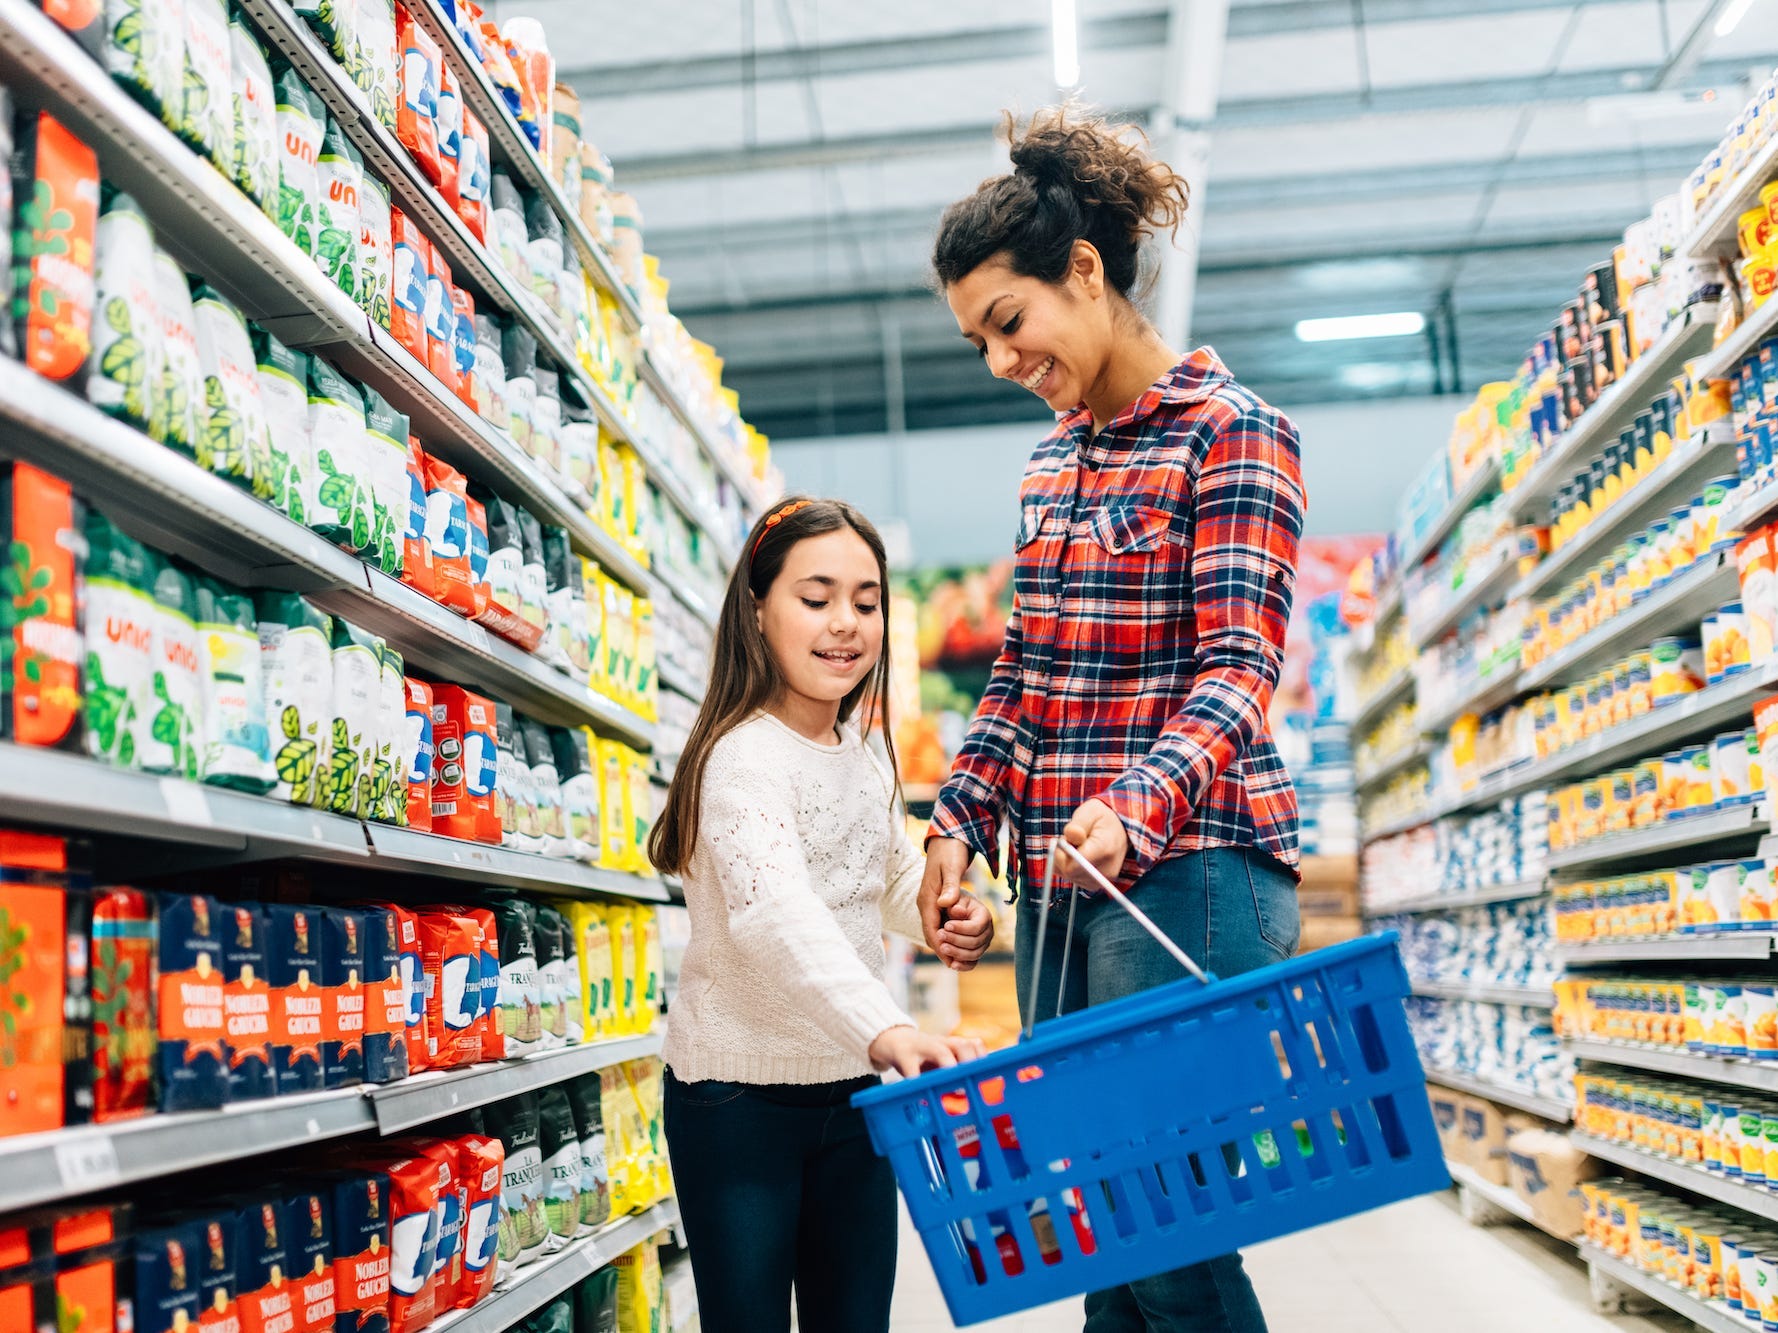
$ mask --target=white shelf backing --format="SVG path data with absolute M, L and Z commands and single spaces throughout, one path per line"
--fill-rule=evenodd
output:
M 1456 1071 L 1427 1068 L 1424 1075 L 1429 1082 L 1490 1100 L 1559 1123 L 1572 1120 L 1572 1108 L 1566 1103 L 1508 1086 L 1487 1081 Z M 1773 1197 L 1778 1204 L 1778 1196 Z
M 1766 961 L 1772 958 L 1778 935 L 1771 932 L 1738 931 L 1659 937 L 1610 939 L 1580 944 L 1556 945 L 1555 957 L 1567 967 L 1583 967 L 1624 962 L 1689 963 L 1704 961 Z
M 1556 440 L 1511 493 L 1514 515 L 1541 524 L 1548 522 L 1548 501 L 1575 471 L 1580 461 L 1598 451 L 1666 388 L 1668 381 L 1685 361 L 1709 349 L 1718 312 L 1715 304 L 1690 307 L 1668 330 Z
M 1601 837 L 1575 847 L 1550 852 L 1547 860 L 1552 870 L 1573 871 L 1602 867 L 1677 850 L 1704 846 L 1724 840 L 1753 840 L 1770 830 L 1769 813 L 1762 807 L 1747 805 L 1666 821 L 1650 828 Z
M 632 1248 L 660 1232 L 674 1230 L 679 1224 L 678 1206 L 670 1199 L 638 1214 L 613 1220 L 592 1234 L 572 1241 L 567 1248 L 516 1270 L 508 1283 L 473 1308 L 446 1313 L 427 1325 L 428 1333 L 504 1333 L 530 1314 L 567 1292 Z
M 1356 772 L 1356 789 L 1361 791 L 1380 784 L 1416 764 L 1425 762 L 1433 751 L 1432 745 L 1424 740 L 1413 745 L 1397 751 L 1384 758 L 1374 766 Z
M 1404 899 L 1386 906 L 1365 908 L 1366 915 L 1374 917 L 1444 911 L 1493 903 L 1519 901 L 1543 896 L 1547 890 L 1544 879 L 1525 880 L 1489 888 L 1450 893 L 1427 894 Z
M 1422 997 L 1520 1006 L 1542 1009 L 1553 1009 L 1555 1003 L 1553 991 L 1549 986 L 1539 987 L 1516 985 L 1478 985 L 1417 980 L 1411 983 L 1412 994 Z
M 1596 1159 L 1609 1162 L 1728 1205 L 1738 1210 L 1767 1220 L 1778 1221 L 1778 1193 L 1712 1174 L 1699 1166 L 1674 1161 L 1629 1145 L 1577 1131 L 1568 1136 L 1574 1145 Z
M 1412 571 L 1433 553 L 1483 497 L 1498 489 L 1500 481 L 1499 462 L 1490 460 L 1480 466 L 1454 494 L 1450 503 L 1435 522 L 1404 555 L 1400 567 L 1403 574 Z M 1391 581 L 1400 586 L 1400 578 Z
M 1527 691 L 1584 678 L 1660 637 L 1700 625 L 1704 616 L 1740 595 L 1738 576 L 1734 563 L 1720 554 L 1700 560 L 1694 567 L 1572 643 L 1525 670 L 1521 683 Z
M 1403 666 L 1391 675 L 1377 691 L 1358 706 L 1350 729 L 1355 736 L 1361 735 L 1394 708 L 1396 704 L 1410 697 L 1414 692 L 1416 679 L 1411 666 Z
M 1459 690 L 1457 697 L 1437 709 L 1428 708 L 1417 722 L 1423 735 L 1430 736 L 1446 733 L 1457 720 L 1467 714 L 1485 715 L 1507 704 L 1524 692 L 1521 672 L 1516 664 L 1496 669 L 1485 681 L 1472 680 Z
M 1572 1037 L 1564 1039 L 1564 1048 L 1581 1059 L 1722 1084 L 1767 1094 L 1778 1093 L 1778 1062 L 1720 1057 L 1681 1049 Z
M 1679 443 L 1668 457 L 1562 547 L 1543 560 L 1512 589 L 1511 598 L 1535 598 L 1549 593 L 1598 562 L 1625 539 L 1701 493 L 1703 481 L 1718 475 L 1737 474 L 1736 446 L 1733 440 L 1701 438 Z
M 1707 1333 L 1746 1333 L 1754 1326 L 1724 1302 L 1700 1300 L 1690 1292 L 1648 1273 L 1594 1245 L 1584 1242 L 1579 1245 L 1579 1256 L 1589 1265 L 1596 1293 L 1601 1279 L 1620 1288 L 1640 1293 L 1682 1316 Z
M 0 1212 L 170 1175 L 237 1158 L 260 1155 L 350 1135 L 379 1131 L 379 1097 L 394 1115 L 389 1133 L 524 1091 L 549 1086 L 587 1071 L 658 1052 L 661 1038 L 653 1034 L 536 1055 L 520 1061 L 429 1073 L 379 1088 L 354 1087 L 237 1103 L 216 1111 L 148 1115 L 131 1120 L 0 1138 Z
M 1409 636 L 1417 648 L 1425 649 L 1478 611 L 1489 608 L 1503 600 L 1516 579 L 1517 559 L 1509 539 L 1502 539 L 1484 559 L 1493 561 L 1483 565 L 1479 572 L 1472 571 L 1464 586 L 1428 620 L 1418 623 L 1409 612 Z

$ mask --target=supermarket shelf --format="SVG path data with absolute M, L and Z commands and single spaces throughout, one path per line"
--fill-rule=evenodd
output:
M 1566 544 L 1534 567 L 1513 589 L 1509 599 L 1532 598 L 1553 589 L 1601 560 L 1627 537 L 1639 531 L 1701 492 L 1703 481 L 1718 474 L 1737 474 L 1735 441 L 1699 436 L 1677 445 L 1669 456 Z
M 1568 1122 L 1572 1117 L 1572 1108 L 1563 1102 L 1454 1071 L 1428 1068 L 1424 1073 L 1429 1082 L 1480 1097 L 1557 1122 Z M 1778 1196 L 1774 1196 L 1774 1203 L 1778 1206 Z
M 1422 895 L 1400 900 L 1396 903 L 1380 907 L 1365 906 L 1365 915 L 1373 917 L 1446 911 L 1494 903 L 1518 901 L 1540 897 L 1547 891 L 1544 879 L 1525 880 L 1484 889 Z
M 1357 770 L 1356 788 L 1361 791 L 1379 784 L 1418 763 L 1424 762 L 1432 753 L 1434 748 L 1430 742 L 1422 740 L 1408 747 L 1396 751 L 1369 768 Z
M 1732 530 L 1745 532 L 1766 522 L 1778 508 L 1778 480 L 1770 480 L 1748 490 L 1740 496 L 1725 521 Z
M 1410 637 L 1417 648 L 1425 649 L 1475 613 L 1505 596 L 1515 580 L 1518 562 L 1512 537 L 1502 537 L 1486 558 L 1493 561 L 1478 574 L 1471 567 L 1465 586 L 1456 592 L 1452 600 L 1438 610 L 1427 622 L 1415 622 L 1410 607 L 1409 620 Z
M 729 449 L 722 448 L 711 440 L 703 425 L 689 409 L 672 383 L 646 353 L 641 360 L 640 373 L 642 380 L 650 386 L 699 443 L 703 452 L 756 513 L 766 507 L 761 497 L 757 480 L 741 466 Z
M 377 1132 L 384 1135 L 401 1133 L 434 1120 L 632 1060 L 660 1055 L 665 1033 L 652 1032 L 535 1053 L 515 1060 L 483 1063 L 460 1070 L 424 1072 L 391 1084 L 362 1089 L 371 1106 Z
M 1552 871 L 1590 869 L 1680 849 L 1696 847 L 1728 839 L 1750 839 L 1770 830 L 1769 812 L 1763 807 L 1748 805 L 1666 821 L 1654 827 L 1602 837 L 1576 847 L 1550 851 L 1548 861 Z
M 1418 723 L 1421 733 L 1426 736 L 1444 734 L 1461 717 L 1467 714 L 1484 715 L 1510 702 L 1524 692 L 1522 674 L 1515 661 L 1512 666 L 1499 668 L 1484 680 L 1473 680 L 1465 684 L 1452 701 L 1436 709 L 1428 708 Z
M 1729 378 L 1737 366 L 1759 347 L 1778 327 L 1778 309 L 1774 309 L 1770 301 L 1749 313 L 1740 325 L 1713 349 L 1699 354 L 1695 371 L 1695 378 L 1701 383 L 1704 379 Z
M 1366 843 L 1393 836 L 1415 829 L 1432 822 L 1437 817 L 1429 806 L 1413 813 L 1399 817 L 1377 826 L 1366 826 L 1361 829 L 1361 843 Z
M 1737 222 L 1742 213 L 1757 205 L 1761 188 L 1778 175 L 1778 137 L 1769 140 L 1733 180 L 1724 184 L 1700 217 L 1678 251 L 1679 255 L 1699 258 L 1732 257 L 1737 251 Z
M 1411 665 L 1400 668 L 1381 687 L 1358 706 L 1350 730 L 1356 736 L 1364 733 L 1398 704 L 1412 695 L 1416 685 L 1416 678 Z
M 1470 985 L 1416 980 L 1411 983 L 1411 991 L 1416 996 L 1449 1000 L 1459 1000 L 1506 1005 L 1518 1005 L 1532 1008 L 1553 1009 L 1555 1002 L 1552 988 L 1548 986 L 1536 987 L 1513 985 Z
M 651 1035 L 543 1053 L 512 1064 L 491 1064 L 422 1075 L 380 1088 L 353 1087 L 238 1103 L 215 1111 L 147 1115 L 134 1120 L 69 1128 L 0 1139 L 0 1210 L 10 1210 L 174 1174 L 233 1159 L 264 1154 L 378 1129 L 378 1096 L 398 1115 L 436 1106 L 432 1115 L 399 1121 L 402 1128 L 526 1090 L 548 1086 L 587 1071 L 659 1051 L 660 1037 Z
M 1691 1078 L 1766 1093 L 1778 1093 L 1778 1061 L 1762 1061 L 1715 1056 L 1666 1047 L 1645 1046 L 1586 1038 L 1565 1038 L 1563 1047 L 1578 1058 L 1630 1068 Z
M 667 659 L 661 659 L 656 666 L 662 684 L 685 698 L 695 702 L 701 701 L 705 693 L 704 683 L 690 671 Z
M 666 891 L 659 880 L 552 857 L 381 824 L 366 825 L 375 868 L 452 879 L 569 894 L 601 894 L 658 902 L 667 901 Z
M 1659 1277 L 1643 1272 L 1633 1265 L 1589 1243 L 1581 1242 L 1578 1252 L 1596 1277 L 1604 1278 L 1620 1287 L 1641 1293 L 1680 1315 L 1707 1333 L 1747 1333 L 1751 1324 L 1724 1302 L 1700 1300 L 1690 1292 Z
M 718 626 L 718 613 L 693 591 L 676 583 L 670 583 L 665 585 L 677 601 L 703 623 L 713 630 Z
M 1533 467 L 1520 484 L 1511 491 L 1513 513 L 1519 518 L 1541 524 L 1548 521 L 1548 501 L 1576 470 L 1580 461 L 1598 451 L 1663 389 L 1674 372 L 1687 360 L 1708 350 L 1717 318 L 1717 305 L 1691 306 L 1613 385 L 1609 386 Z
M 427 1326 L 428 1333 L 502 1333 L 639 1244 L 660 1232 L 674 1229 L 680 1221 L 676 1203 L 668 1199 L 639 1214 L 612 1221 L 589 1236 L 571 1242 L 568 1247 L 516 1270 L 510 1281 L 476 1306 L 442 1315 Z
M 1674 1161 L 1635 1147 L 1575 1130 L 1569 1136 L 1571 1143 L 1592 1157 L 1619 1165 L 1762 1218 L 1778 1221 L 1778 1193 L 1712 1174 L 1702 1167 Z
M 1470 1167 L 1446 1157 L 1445 1166 L 1454 1183 L 1479 1196 L 1495 1207 L 1522 1221 L 1536 1225 L 1536 1220 L 1529 1204 L 1508 1186 L 1500 1185 L 1485 1179 Z
M 1403 576 L 1417 568 L 1428 556 L 1435 552 L 1448 535 L 1456 529 L 1465 515 L 1486 495 L 1500 486 L 1500 471 L 1498 461 L 1490 460 L 1482 464 L 1453 496 L 1450 503 L 1437 520 L 1404 555 L 1399 566 Z M 1392 581 L 1399 589 L 1403 579 L 1398 578 Z
M 1737 597 L 1739 586 L 1735 565 L 1721 554 L 1706 557 L 1664 587 L 1652 591 L 1644 599 L 1524 672 L 1522 683 L 1526 691 L 1585 677 L 1660 637 L 1700 624 L 1705 615 Z
M 1771 932 L 1718 932 L 1709 934 L 1676 935 L 1661 937 L 1610 939 L 1583 944 L 1556 945 L 1555 958 L 1565 966 L 1579 967 L 1622 962 L 1687 963 L 1703 961 L 1768 961 L 1778 945 L 1778 934 Z

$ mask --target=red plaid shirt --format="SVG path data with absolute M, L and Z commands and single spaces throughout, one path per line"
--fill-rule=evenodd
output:
M 1211 349 L 1187 355 L 1094 437 L 1086 407 L 1064 416 L 1033 456 L 1022 483 L 1013 613 L 984 697 L 935 809 L 929 835 L 959 838 L 996 865 L 998 825 L 1005 817 L 1014 829 L 1013 853 L 1031 883 L 1041 881 L 1047 845 L 1084 801 L 1098 798 L 1119 814 L 1131 846 L 1119 886 L 1126 886 L 1163 860 L 1210 846 L 1256 846 L 1293 869 L 1297 862 L 1297 797 L 1268 731 L 1267 712 L 1283 659 L 1305 503 L 1296 432 L 1290 421 L 1236 383 Z

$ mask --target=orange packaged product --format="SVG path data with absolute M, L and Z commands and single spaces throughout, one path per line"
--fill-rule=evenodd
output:
M 437 119 L 442 52 L 429 33 L 414 21 L 405 5 L 396 4 L 397 40 L 400 51 L 400 96 L 397 107 L 397 136 L 430 182 L 437 187 L 441 180 Z
M 430 245 L 416 223 L 400 209 L 391 207 L 391 224 L 394 266 L 392 280 L 390 333 L 422 365 L 430 364 L 425 321 L 425 304 L 429 279 Z
M 475 587 L 472 577 L 471 554 L 472 533 L 468 509 L 467 482 L 463 475 L 434 456 L 426 456 L 425 461 L 427 500 L 425 537 L 433 555 L 433 598 L 466 618 L 477 614 Z
M 480 1057 L 480 1030 L 482 930 L 474 919 L 451 908 L 428 907 L 415 913 L 426 981 L 427 1024 L 432 1065 L 445 1068 L 475 1063 Z
M 453 394 L 460 392 L 454 347 L 454 331 L 455 317 L 449 294 L 452 274 L 448 262 L 435 245 L 427 241 L 427 283 L 423 309 L 426 328 L 427 364 L 433 375 Z
M 432 819 L 434 832 L 467 840 L 499 841 L 498 814 L 493 801 L 497 778 L 497 731 L 494 707 L 490 701 L 456 686 L 434 685 L 432 710 L 434 754 Z M 486 837 L 491 823 L 494 837 Z
M 468 498 L 467 511 L 470 571 L 474 603 L 473 618 L 480 619 L 485 615 L 492 600 L 493 592 L 489 579 L 490 542 L 489 527 L 485 506 L 475 498 Z
M 35 746 L 74 749 L 80 744 L 82 658 L 77 597 L 81 574 L 83 508 L 66 483 L 25 463 L 0 463 L 0 549 L 12 552 L 7 560 L 18 580 L 19 588 L 5 593 L 15 617 L 10 628 L 1 631 L 11 639 L 7 665 L 0 669 L 0 737 Z
M 88 977 L 90 898 L 69 886 L 66 844 L 59 837 L 0 830 L 0 920 L 20 940 L 11 954 L 14 968 L 0 994 L 0 1006 L 14 1060 L 4 1071 L 5 1098 L 0 1098 L 0 1136 L 54 1129 L 90 1119 L 92 1105 L 91 1030 L 66 1021 L 66 997 L 86 997 L 90 986 Z
M 459 148 L 459 197 L 457 205 L 458 215 L 478 241 L 486 245 L 488 236 L 492 166 L 488 131 L 478 116 L 466 104 L 463 108 L 463 124 Z
M 432 549 L 426 533 L 428 510 L 428 486 L 426 472 L 426 456 L 417 437 L 410 434 L 407 443 L 406 470 L 408 485 L 408 502 L 404 517 L 402 569 L 400 575 L 401 581 L 426 596 L 436 599 Z
M 15 232 L 14 269 L 27 274 L 21 300 L 14 303 L 20 358 L 28 368 L 49 379 L 72 383 L 85 372 L 91 349 L 91 325 L 95 287 L 94 252 L 100 191 L 98 164 L 94 151 L 46 112 L 21 117 L 15 151 L 14 198 L 19 202 L 21 227 Z M 30 215 L 21 207 L 29 200 L 34 204 Z
M 458 1173 L 467 1193 L 467 1213 L 462 1251 L 463 1273 L 458 1292 L 459 1308 L 467 1308 L 480 1302 L 492 1292 L 496 1276 L 505 1153 L 504 1143 L 497 1137 L 470 1134 L 456 1140 L 458 1156 Z

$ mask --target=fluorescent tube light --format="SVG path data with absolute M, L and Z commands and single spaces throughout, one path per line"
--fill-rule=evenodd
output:
M 1731 0 L 1728 5 L 1718 18 L 1714 27 L 1714 34 L 1719 37 L 1728 36 L 1737 27 L 1751 7 L 1753 0 Z
M 1299 320 L 1295 327 L 1296 338 L 1305 342 L 1321 342 L 1415 335 L 1425 329 L 1425 317 L 1417 312 L 1397 312 L 1381 314 Z
M 1078 86 L 1080 80 L 1076 10 L 1075 0 L 1052 0 L 1052 17 L 1055 82 L 1058 88 L 1072 88 Z

